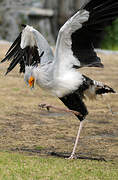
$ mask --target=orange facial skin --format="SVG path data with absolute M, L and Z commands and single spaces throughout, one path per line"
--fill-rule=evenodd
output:
M 34 87 L 34 81 L 35 81 L 34 77 L 31 76 L 29 80 L 29 87 L 32 88 Z

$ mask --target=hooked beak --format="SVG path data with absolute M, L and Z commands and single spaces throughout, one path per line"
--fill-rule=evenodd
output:
M 34 77 L 31 76 L 28 82 L 29 84 L 29 86 L 32 90 L 34 88 L 34 84 L 35 80 Z

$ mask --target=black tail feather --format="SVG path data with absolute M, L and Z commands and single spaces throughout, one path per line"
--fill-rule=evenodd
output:
M 110 93 L 117 93 L 113 90 L 114 89 L 106 85 L 102 86 L 104 87 L 98 87 L 100 88 L 96 90 L 96 94 L 100 94 L 99 95 L 101 94 Z

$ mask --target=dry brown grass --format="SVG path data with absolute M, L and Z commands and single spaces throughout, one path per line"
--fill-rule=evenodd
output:
M 8 65 L 7 63 L 0 65 L 0 74 L 1 72 L 0 81 L 0 100 L 1 104 L 0 109 L 1 109 L 0 118 L 0 149 L 8 150 L 17 148 L 38 149 L 47 149 L 47 151 L 66 152 L 71 152 L 77 131 L 79 123 L 75 116 L 65 113 L 61 113 L 53 111 L 49 112 L 39 109 L 38 106 L 39 103 L 45 102 L 59 106 L 63 104 L 56 98 L 52 97 L 37 87 L 32 91 L 24 85 L 23 75 L 19 75 L 17 68 L 10 73 L 5 77 L 4 74 Z M 116 94 L 110 95 L 106 95 L 103 100 L 100 96 L 97 101 L 92 102 L 88 101 L 86 102 L 89 111 L 89 115 L 87 116 L 85 126 L 81 135 L 80 142 L 76 151 L 88 156 L 104 157 L 108 159 L 113 159 L 118 160 L 118 121 L 118 95 Z M 103 82 L 111 86 L 118 92 L 118 57 L 115 55 L 104 55 L 100 54 L 100 56 L 103 60 L 105 67 L 104 69 L 92 68 L 85 68 L 80 71 L 85 74 L 92 78 Z M 7 50 L 8 46 L 4 45 L 0 45 L 0 59 L 4 58 L 4 55 Z M 108 108 L 108 103 L 112 108 L 113 112 L 117 112 L 114 114 L 111 113 Z

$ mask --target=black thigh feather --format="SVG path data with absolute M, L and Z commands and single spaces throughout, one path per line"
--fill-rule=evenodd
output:
M 76 92 L 69 94 L 59 99 L 71 110 L 73 110 L 81 113 L 82 116 L 78 115 L 76 115 L 77 117 L 80 121 L 84 120 L 86 116 L 88 113 L 87 109 L 83 101 L 81 96 L 78 96 L 80 95 Z

